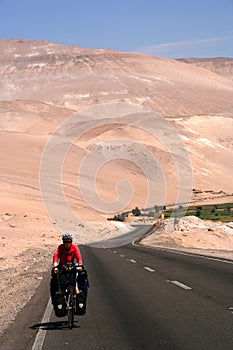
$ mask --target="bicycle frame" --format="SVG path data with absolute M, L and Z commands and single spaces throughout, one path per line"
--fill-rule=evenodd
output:
M 66 306 L 68 321 L 69 330 L 73 328 L 74 318 L 74 311 L 75 307 L 74 292 L 73 287 L 71 284 L 71 275 L 75 273 L 75 272 L 72 267 L 71 267 L 66 270 L 65 269 L 66 283 L 64 287 L 65 287 L 64 294 Z M 60 276 L 60 272 L 57 277 L 58 279 L 58 285 L 60 291 L 61 289 L 61 285 Z
M 82 271 L 83 265 L 79 276 L 79 271 L 75 265 L 69 263 L 59 269 L 59 273 L 56 274 L 57 281 L 55 289 L 57 290 L 56 294 L 60 297 L 56 299 L 58 303 L 54 302 L 54 307 L 55 313 L 57 317 L 68 317 L 68 325 L 71 330 L 74 323 L 74 315 L 83 316 L 86 312 L 86 304 L 87 290 L 89 286 L 87 278 L 86 270 Z M 79 289 L 79 293 L 76 295 L 77 292 L 76 287 L 77 285 Z

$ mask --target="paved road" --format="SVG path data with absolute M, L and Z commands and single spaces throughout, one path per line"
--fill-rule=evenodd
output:
M 122 246 L 135 241 L 138 239 L 143 237 L 152 231 L 153 229 L 151 225 L 133 225 L 131 226 L 135 229 L 119 236 L 114 237 L 106 240 L 104 240 L 97 242 L 93 242 L 87 245 L 94 247 L 99 248 L 110 248 Z
M 52 312 L 50 320 L 38 323 L 42 318 L 41 312 L 38 316 L 37 321 L 33 322 L 36 318 L 33 311 L 36 307 L 31 305 L 30 312 L 27 311 L 29 305 L 24 309 L 20 319 L 22 328 L 20 334 L 24 333 L 22 340 L 17 342 L 16 348 L 13 336 L 8 335 L 8 343 L 2 343 L 4 350 L 16 349 L 21 350 L 31 349 L 37 331 L 43 329 L 45 336 L 42 349 L 99 350 L 152 350 L 156 349 L 209 350 L 233 350 L 233 314 L 230 308 L 233 307 L 233 266 L 231 262 L 225 262 L 141 247 L 128 245 L 122 247 L 103 249 L 87 247 L 81 247 L 84 258 L 89 273 L 90 285 L 87 314 L 82 317 L 75 317 L 77 321 L 73 330 L 69 330 L 64 319 L 57 319 Z M 37 294 L 37 308 L 39 308 L 41 296 L 49 294 L 45 282 Z M 33 348 L 39 350 L 39 344 Z M 27 321 L 27 327 L 22 324 Z

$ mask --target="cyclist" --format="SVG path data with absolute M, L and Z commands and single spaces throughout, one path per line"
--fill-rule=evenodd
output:
M 77 294 L 79 293 L 78 283 L 77 281 L 78 271 L 82 271 L 82 258 L 81 253 L 77 245 L 73 244 L 73 238 L 71 234 L 70 233 L 67 233 L 63 234 L 62 239 L 63 243 L 58 246 L 54 254 L 53 259 L 53 272 L 56 274 L 60 272 L 60 291 L 62 295 L 63 291 L 62 287 L 65 283 L 66 276 L 62 269 L 68 262 L 72 262 L 74 266 L 77 266 L 77 270 L 78 270 L 73 276 L 72 284 L 74 288 L 74 293 Z

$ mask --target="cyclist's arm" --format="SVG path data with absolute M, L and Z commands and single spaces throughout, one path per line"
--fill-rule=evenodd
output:
M 55 273 L 59 272 L 58 265 L 59 267 L 60 257 L 60 251 L 59 247 L 58 247 L 55 252 L 53 258 L 53 265 L 54 269 L 53 269 Z
M 83 264 L 82 259 L 81 253 L 78 247 L 78 246 L 75 245 L 74 247 L 75 251 L 75 257 L 77 260 L 78 265 L 82 265 Z

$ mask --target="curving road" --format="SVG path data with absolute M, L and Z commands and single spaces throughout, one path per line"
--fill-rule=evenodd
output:
M 202 350 L 233 350 L 233 344 L 233 262 L 184 254 L 180 254 L 163 250 L 148 248 L 129 244 L 121 247 L 104 249 L 89 247 L 80 247 L 89 273 L 90 284 L 87 315 L 80 317 L 76 317 L 75 329 L 68 330 L 65 318 L 59 319 L 55 317 L 53 311 L 49 318 L 50 305 L 47 305 L 47 315 L 43 316 L 48 298 L 48 280 L 43 283 L 31 302 L 20 313 L 13 327 L 9 329 L 7 336 L 3 337 L 0 347 L 5 350 L 17 349 L 22 350 L 30 349 L 37 350 L 43 349 L 96 350 L 152 350 L 157 349 Z

